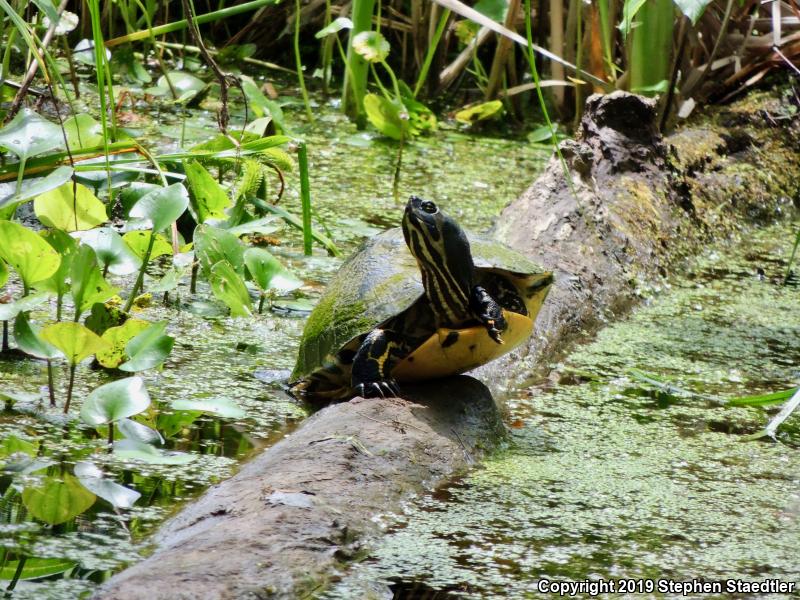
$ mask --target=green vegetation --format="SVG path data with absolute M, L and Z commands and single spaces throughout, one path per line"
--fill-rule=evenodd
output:
M 140 555 L 135 544 L 181 501 L 229 474 L 234 463 L 305 412 L 279 392 L 293 362 L 302 321 L 331 273 L 361 240 L 399 221 L 399 200 L 410 192 L 434 196 L 472 229 L 487 227 L 498 209 L 523 190 L 546 156 L 578 116 L 588 93 L 625 89 L 659 97 L 663 129 L 689 114 L 694 105 L 733 96 L 778 68 L 798 69 L 797 20 L 779 2 L 735 10 L 731 2 L 648 0 L 550 1 L 480 0 L 471 7 L 455 0 L 283 2 L 256 0 L 235 5 L 191 3 L 0 0 L 0 157 L 0 402 L 0 521 L 10 540 L 0 551 L 0 582 L 20 597 L 76 597 Z M 741 388 L 729 405 L 759 407 L 790 401 L 759 435 L 791 435 L 796 391 L 777 377 L 756 396 Z M 645 364 L 627 374 L 666 402 L 680 396 L 708 400 L 707 392 L 688 392 Z M 794 251 L 784 270 L 787 289 L 796 281 Z

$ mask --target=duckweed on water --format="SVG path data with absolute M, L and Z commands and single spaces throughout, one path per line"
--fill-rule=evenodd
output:
M 723 406 L 725 398 L 791 387 L 800 379 L 800 290 L 779 285 L 788 255 L 788 226 L 757 232 L 747 244 L 703 257 L 690 274 L 627 319 L 602 331 L 595 342 L 576 350 L 548 381 L 516 393 L 509 405 L 514 428 L 511 445 L 461 481 L 412 503 L 369 557 L 326 597 L 380 597 L 381 581 L 397 590 L 418 587 L 460 597 L 535 598 L 538 579 L 574 580 L 609 578 L 733 579 L 798 581 L 797 550 L 800 539 L 800 455 L 800 417 L 794 416 L 778 431 L 781 443 L 743 442 L 743 434 L 757 432 L 768 419 L 762 410 Z M 666 379 L 674 389 L 658 385 L 654 378 Z M 641 373 L 652 374 L 651 383 L 644 383 Z

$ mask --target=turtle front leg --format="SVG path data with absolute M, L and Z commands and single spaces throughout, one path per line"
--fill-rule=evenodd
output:
M 356 394 L 366 398 L 399 396 L 399 390 L 396 383 L 391 377 L 391 372 L 395 365 L 407 355 L 409 350 L 407 346 L 394 331 L 387 329 L 374 329 L 365 337 L 354 358 L 351 377 L 352 387 Z
M 507 323 L 503 315 L 502 308 L 492 296 L 481 286 L 474 286 L 472 290 L 471 299 L 471 307 L 476 317 L 486 328 L 491 338 L 500 345 L 504 343 L 500 335 L 507 327 Z

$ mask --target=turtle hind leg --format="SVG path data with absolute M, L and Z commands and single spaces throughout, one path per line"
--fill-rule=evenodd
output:
M 507 323 L 503 314 L 502 306 L 481 286 L 474 286 L 471 296 L 471 306 L 477 320 L 486 327 L 489 334 L 492 339 L 499 344 L 504 343 L 500 335 L 507 327 Z
M 395 365 L 410 352 L 408 346 L 395 331 L 388 329 L 382 329 L 378 328 L 371 331 L 365 338 L 358 350 L 353 361 L 351 376 L 352 388 L 355 394 L 366 398 L 375 397 L 392 397 L 400 395 L 397 384 L 391 377 L 391 373 Z

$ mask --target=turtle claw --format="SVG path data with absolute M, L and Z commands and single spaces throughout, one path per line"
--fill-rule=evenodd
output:
M 399 397 L 399 389 L 395 380 L 379 380 L 381 381 L 363 382 L 355 386 L 354 390 L 357 395 L 366 398 L 376 398 Z

